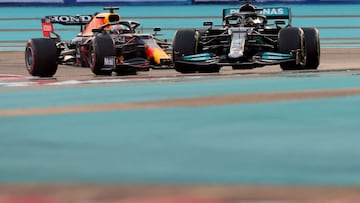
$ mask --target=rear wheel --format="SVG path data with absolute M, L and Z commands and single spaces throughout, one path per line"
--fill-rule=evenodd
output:
M 298 54 L 297 58 L 301 61 L 295 62 L 297 61 L 285 62 L 281 63 L 280 66 L 283 70 L 302 70 L 306 62 L 306 57 L 305 59 L 306 52 L 305 45 L 304 32 L 301 28 L 293 27 L 288 27 L 280 30 L 278 38 L 279 44 L 279 51 L 282 53 L 288 54 L 292 52 L 293 51 L 298 50 Z
M 304 32 L 305 39 L 306 53 L 306 64 L 304 68 L 305 69 L 317 69 L 320 63 L 320 46 L 319 33 L 317 29 L 315 28 L 302 28 L 302 29 Z
M 52 39 L 44 38 L 35 38 L 28 41 L 26 45 L 25 54 L 25 61 L 27 70 L 32 76 L 47 77 L 52 77 L 56 73 L 58 65 L 58 51 L 55 43 Z
M 113 71 L 114 68 L 108 67 L 104 67 L 104 58 L 107 56 L 115 56 L 115 48 L 112 40 L 110 36 L 104 35 L 99 35 L 95 37 L 94 38 L 89 48 L 89 60 L 88 62 L 92 72 L 96 75 L 111 75 Z

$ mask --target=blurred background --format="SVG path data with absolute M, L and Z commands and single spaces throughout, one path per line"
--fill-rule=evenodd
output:
M 359 133 L 359 96 L 305 101 L 194 108 L 167 108 L 83 113 L 9 117 L 0 116 L 0 203 L 165 203 L 282 202 L 328 202 L 332 203 L 359 202 L 360 197 L 360 153 L 357 141 Z M 250 76 L 246 79 L 204 79 L 194 82 L 183 81 L 131 83 L 113 86 L 41 89 L 10 90 L 3 88 L 0 92 L 0 106 L 2 110 L 28 108 L 39 108 L 169 99 L 224 94 L 285 91 L 359 87 L 358 73 L 349 76 L 324 78 L 312 73 L 300 75 L 296 73 L 286 73 L 278 77 L 261 79 Z M 103 11 L 103 6 L 116 6 L 123 19 L 135 20 L 141 23 L 139 31 L 150 34 L 156 26 L 162 28 L 160 38 L 171 41 L 178 28 L 201 28 L 204 21 L 212 21 L 216 24 L 221 24 L 223 8 L 240 6 L 239 1 L 227 0 L 116 0 L 111 1 L 97 0 L 0 0 L 0 51 L 24 51 L 27 39 L 42 37 L 40 18 L 49 15 L 86 15 Z M 360 0 L 259 0 L 253 4 L 259 7 L 285 6 L 292 8 L 293 26 L 316 27 L 320 30 L 321 48 L 360 48 Z M 71 40 L 79 31 L 79 27 L 55 25 L 55 30 L 63 40 Z
M 48 15 L 87 15 L 103 11 L 103 6 L 113 6 L 121 8 L 118 11 L 124 20 L 128 19 L 137 21 L 141 23 L 139 31 L 146 33 L 153 33 L 153 28 L 158 27 L 162 28 L 160 39 L 172 40 L 175 31 L 180 28 L 201 28 L 204 21 L 212 21 L 216 24 L 221 24 L 222 9 L 228 7 L 238 7 L 240 2 L 232 0 L 176 0 L 172 1 L 166 0 L 116 0 L 112 1 L 92 0 L 0 0 L 0 50 L 23 50 L 27 40 L 31 38 L 42 37 L 41 26 L 40 19 Z M 254 2 L 258 7 L 275 6 L 286 6 L 291 7 L 293 16 L 293 26 L 316 27 L 320 30 L 320 37 L 322 48 L 329 48 L 333 47 L 344 48 L 357 48 L 360 44 L 360 28 L 359 24 L 360 16 L 359 12 L 360 8 L 360 1 L 356 0 L 345 0 L 341 1 L 327 0 L 261 0 Z M 69 26 L 55 25 L 55 31 L 60 34 L 63 40 L 71 40 L 80 30 L 78 26 Z

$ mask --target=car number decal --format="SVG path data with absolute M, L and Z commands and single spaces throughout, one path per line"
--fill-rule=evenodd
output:
M 113 66 L 111 67 L 115 66 L 115 57 L 113 56 L 106 56 L 108 57 L 104 57 L 104 66 Z

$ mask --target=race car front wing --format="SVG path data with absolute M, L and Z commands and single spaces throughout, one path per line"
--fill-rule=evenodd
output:
M 221 58 L 210 53 L 204 53 L 192 55 L 184 56 L 179 60 L 174 62 L 179 65 L 184 64 L 201 66 L 216 65 L 223 66 L 244 67 L 242 68 L 251 67 L 260 67 L 268 65 L 275 65 L 286 62 L 295 62 L 296 64 L 300 64 L 302 60 L 301 59 L 300 50 L 295 50 L 288 54 L 273 52 L 264 52 L 254 55 L 251 60 L 245 61 L 240 61 L 233 62 L 221 60 Z

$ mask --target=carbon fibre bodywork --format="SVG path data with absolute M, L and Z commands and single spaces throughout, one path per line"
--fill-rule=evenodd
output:
M 305 69 L 309 67 L 307 63 L 307 51 L 311 49 L 319 50 L 319 42 L 317 29 L 313 28 L 311 34 L 307 33 L 308 28 L 304 29 L 291 26 L 291 9 L 286 7 L 257 8 L 247 2 L 239 8 L 229 8 L 223 9 L 223 21 L 222 25 L 215 25 L 211 22 L 204 22 L 204 28 L 178 30 L 175 35 L 173 47 L 173 60 L 177 71 L 185 73 L 194 72 L 218 72 L 222 66 L 231 66 L 235 69 L 248 69 L 270 65 L 280 64 L 284 70 L 293 69 Z M 311 44 L 306 44 L 307 39 L 315 39 L 316 47 L 311 47 Z M 191 41 L 191 45 L 186 47 L 180 42 L 185 41 Z M 254 10 L 241 10 L 245 7 L 249 7 Z M 316 59 L 310 59 L 309 61 L 317 60 L 318 64 L 319 57 Z M 316 55 L 320 56 L 320 50 Z
M 160 28 L 155 28 L 153 34 L 148 34 L 140 33 L 137 29 L 140 24 L 139 22 L 127 20 L 121 20 L 120 15 L 113 11 L 119 8 L 109 7 L 105 7 L 109 12 L 96 13 L 93 15 L 84 15 L 72 16 L 66 15 L 58 16 L 60 15 L 47 16 L 42 19 L 42 28 L 44 39 L 51 39 L 57 48 L 57 64 L 71 65 L 85 67 L 90 67 L 93 73 L 97 75 L 110 75 L 114 71 L 119 74 L 136 74 L 137 71 L 147 71 L 152 68 L 172 68 L 172 61 L 169 55 L 171 51 L 171 45 L 166 41 L 157 38 Z M 80 26 L 80 32 L 71 41 L 62 41 L 59 34 L 54 31 L 53 24 Z M 29 73 L 33 75 L 32 69 L 46 69 L 47 67 L 32 63 L 27 65 Z M 39 52 L 38 48 L 34 47 L 34 42 L 27 47 L 27 52 Z M 40 43 L 45 44 L 44 40 L 36 40 Z M 35 55 L 30 53 L 25 56 Z M 31 61 L 26 59 L 27 62 Z

